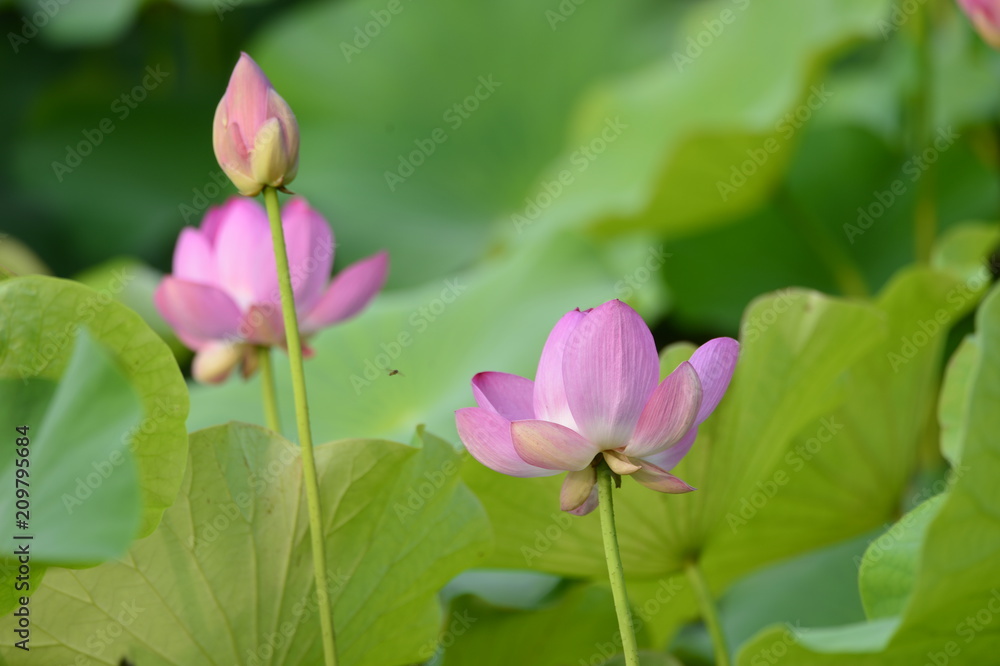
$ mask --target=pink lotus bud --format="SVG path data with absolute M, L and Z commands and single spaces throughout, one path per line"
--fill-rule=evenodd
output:
M 993 47 L 1000 48 L 1000 0 L 958 0 L 959 5 L 970 18 L 982 38 Z
M 298 165 L 299 135 L 296 119 L 290 107 L 277 93 L 262 70 L 246 53 L 242 53 L 234 69 L 225 93 L 218 105 L 213 125 L 213 145 L 218 162 L 242 195 L 255 196 L 266 186 L 279 187 L 287 185 L 295 178 Z

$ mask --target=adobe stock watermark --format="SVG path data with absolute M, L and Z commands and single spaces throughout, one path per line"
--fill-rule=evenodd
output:
M 792 290 L 788 288 L 775 292 L 775 301 L 761 313 L 748 318 L 742 324 L 741 338 L 746 342 L 754 342 L 776 322 L 782 314 L 786 314 L 793 303 L 791 296 Z
M 748 148 L 746 152 L 747 158 L 738 164 L 732 164 L 728 180 L 717 180 L 716 187 L 723 202 L 748 183 L 764 165 L 800 130 L 810 121 L 814 113 L 823 107 L 835 94 L 824 83 L 819 86 L 812 86 L 807 100 L 785 115 L 775 124 L 775 134 L 781 137 L 783 143 L 773 135 L 764 140 L 758 148 Z
M 550 549 L 562 537 L 572 524 L 573 520 L 572 516 L 565 512 L 560 511 L 550 514 L 551 523 L 543 529 L 536 529 L 534 535 L 533 548 L 527 545 L 522 545 L 520 551 L 525 560 L 526 565 L 530 567 L 532 563 Z
M 459 637 L 465 634 L 478 619 L 470 614 L 469 609 L 452 612 L 450 621 L 446 623 L 442 635 L 436 640 L 427 642 L 420 648 L 418 655 L 424 660 L 428 662 L 440 655 L 443 651 L 451 647 Z
M 704 53 L 706 49 L 710 48 L 723 33 L 726 27 L 735 22 L 740 13 L 749 8 L 750 0 L 731 0 L 736 9 L 725 7 L 717 17 L 702 21 L 703 29 L 687 38 L 686 47 L 683 51 L 674 51 L 673 60 L 679 71 L 683 72 L 685 67 L 689 66 Z
M 407 6 L 400 0 L 389 0 L 383 8 L 370 10 L 371 20 L 366 22 L 362 25 L 355 26 L 353 33 L 353 38 L 351 42 L 341 41 L 339 47 L 347 63 L 351 63 L 352 59 L 358 55 L 382 34 L 383 30 L 388 27 L 394 17 L 402 13 Z M 407 4 L 413 1 L 407 0 Z
M 122 449 L 115 449 L 103 459 L 91 462 L 92 471 L 76 477 L 76 484 L 72 493 L 63 493 L 61 499 L 68 515 L 72 515 L 77 508 L 83 505 L 127 459 Z M 178 413 L 180 409 L 179 405 L 166 403 L 161 397 L 157 397 L 155 407 L 150 415 L 145 417 L 136 425 L 131 427 L 120 437 L 120 443 L 134 452 L 135 438 L 141 434 L 148 436 L 154 432 L 165 419 Z
M 127 267 L 113 271 L 107 286 L 98 291 L 96 295 L 79 304 L 75 313 L 77 319 L 67 323 L 61 331 L 45 330 L 41 342 L 34 351 L 31 359 L 20 364 L 18 369 L 22 382 L 26 384 L 29 378 L 39 376 L 52 360 L 69 344 L 75 340 L 80 327 L 90 323 L 120 294 L 135 277 L 133 271 Z
M 646 284 L 663 266 L 668 258 L 674 256 L 664 251 L 663 245 L 656 247 L 648 247 L 645 261 L 629 273 L 625 275 L 615 283 L 615 293 L 623 300 L 628 300 Z
M 815 435 L 803 443 L 795 445 L 794 449 L 786 453 L 783 466 L 774 471 L 769 478 L 756 482 L 754 490 L 740 499 L 738 508 L 726 514 L 727 523 L 734 534 L 756 517 L 759 511 L 769 503 L 791 479 L 792 474 L 799 472 L 823 450 L 825 446 L 845 427 L 833 417 L 822 418 Z
M 963 648 L 974 641 L 976 637 L 992 625 L 1000 611 L 1000 589 L 992 588 L 983 604 L 976 612 L 957 623 L 955 627 L 956 640 L 948 640 L 942 645 L 940 650 L 929 650 L 926 654 L 926 660 L 919 666 L 947 666 L 951 661 L 962 653 Z M 968 663 L 967 659 L 961 663 Z
M 808 632 L 807 628 L 801 627 L 801 621 L 797 620 L 794 625 L 787 625 L 781 637 L 761 649 L 750 658 L 750 666 L 775 666 L 788 652 L 789 648 L 797 644 L 800 638 Z
M 877 25 L 883 40 L 887 40 L 892 34 L 900 29 L 908 22 L 910 18 L 916 14 L 928 0 L 903 0 L 892 2 L 889 18 L 880 19 Z
M 193 529 L 187 545 L 197 559 L 202 559 L 208 547 L 214 542 L 253 505 L 255 498 L 261 495 L 271 486 L 282 479 L 283 471 L 300 459 L 297 452 L 289 447 L 283 447 L 280 453 L 268 462 L 267 466 L 261 470 L 249 473 L 247 479 L 251 487 L 250 491 L 242 491 L 229 501 L 215 504 L 214 514 L 211 518 L 200 521 L 197 527 Z
M 225 14 L 235 11 L 237 7 L 241 6 L 245 0 L 213 0 L 213 6 L 220 22 L 225 21 Z
M 8 32 L 8 39 L 15 54 L 19 52 L 21 46 L 25 45 L 38 34 L 65 5 L 69 4 L 70 0 L 39 0 L 36 4 L 39 9 L 30 15 L 23 16 L 20 32 Z
M 561 23 L 566 22 L 577 10 L 582 5 L 588 0 L 560 0 L 555 10 L 547 9 L 544 15 L 548 23 L 551 30 L 555 31 Z
M 278 651 L 292 641 L 300 626 L 311 618 L 319 609 L 318 595 L 315 589 L 311 593 L 300 599 L 291 609 L 291 619 L 287 619 L 277 626 L 274 631 L 262 637 L 263 642 L 246 651 L 246 657 L 245 666 L 261 666 L 272 663 L 272 658 Z M 350 576 L 344 573 L 338 568 L 336 572 L 327 572 L 327 589 L 330 599 L 334 598 L 346 585 L 350 581 Z
M 108 613 L 109 621 L 96 630 L 86 639 L 85 644 L 95 657 L 99 657 L 109 648 L 124 634 L 126 628 L 132 625 L 135 621 L 146 609 L 138 605 L 137 600 L 134 599 L 130 602 L 120 602 L 117 612 Z M 81 655 L 75 660 L 75 664 L 91 664 L 91 660 Z
M 94 127 L 81 130 L 83 139 L 72 145 L 65 145 L 66 154 L 63 162 L 53 161 L 51 165 L 58 182 L 62 182 L 65 176 L 81 165 L 83 160 L 102 144 L 106 137 L 115 131 L 116 125 L 112 117 L 104 117 Z M 139 84 L 114 99 L 110 104 L 110 111 L 118 121 L 124 121 L 170 73 L 161 71 L 160 66 L 147 66 L 145 75 Z
M 216 169 L 209 172 L 208 176 L 209 180 L 200 188 L 196 187 L 192 189 L 193 196 L 190 205 L 182 203 L 177 207 L 186 224 L 190 223 L 191 218 L 200 214 L 208 208 L 214 199 L 227 189 L 231 191 L 232 185 L 230 180 L 223 169 Z M 271 123 L 264 126 L 254 138 L 254 150 L 263 145 L 269 145 L 277 133 L 281 132 L 280 125 Z M 278 292 L 275 292 L 274 300 L 278 299 Z
M 914 506 L 935 496 L 940 494 L 946 490 L 959 479 L 972 469 L 964 464 L 958 464 L 958 466 L 951 469 L 946 478 L 939 479 L 933 483 L 913 495 L 909 501 L 909 506 Z
M 413 143 L 416 148 L 405 155 L 399 153 L 397 169 L 383 171 L 388 188 L 392 192 L 414 174 L 418 168 L 424 164 L 450 136 L 449 131 L 454 132 L 459 130 L 485 102 L 492 96 L 503 83 L 494 80 L 493 74 L 478 76 L 478 84 L 471 94 L 448 107 L 442 114 L 442 119 L 449 129 L 438 127 L 431 131 L 427 137 L 415 139 Z
M 993 281 L 993 272 L 1000 268 L 995 258 L 988 263 L 981 266 L 964 282 L 951 288 L 945 296 L 945 301 L 951 308 L 938 308 L 930 318 L 918 320 L 913 326 L 910 333 L 900 337 L 900 343 L 896 351 L 887 352 L 886 357 L 891 369 L 896 373 L 911 361 L 942 332 L 947 332 L 954 321 L 969 302 L 979 297 L 983 289 Z
M 429 500 L 458 472 L 459 466 L 454 460 L 446 460 L 439 470 L 427 471 L 420 478 L 416 484 L 410 486 L 406 495 L 405 502 L 395 502 L 393 509 L 400 523 L 404 523 L 411 517 L 421 511 Z
M 88 666 L 94 662 L 90 657 L 101 657 L 105 651 L 112 647 L 125 632 L 147 608 L 138 606 L 138 600 L 134 599 L 130 602 L 122 601 L 104 614 L 108 620 L 99 624 L 97 628 L 83 642 L 91 653 L 88 655 L 78 654 L 72 662 L 72 666 Z M 16 635 L 25 630 L 15 630 Z M 115 659 L 120 655 L 114 654 Z
M 873 226 L 876 221 L 889 210 L 900 197 L 905 195 L 910 185 L 917 182 L 926 171 L 939 159 L 940 155 L 953 145 L 960 136 L 950 127 L 939 129 L 931 145 L 921 152 L 910 157 L 902 166 L 903 177 L 897 178 L 884 190 L 877 190 L 872 193 L 874 201 L 863 207 L 859 205 L 856 224 L 844 223 L 843 228 L 849 242 L 854 245 L 855 240 Z
M 519 235 L 524 229 L 536 222 L 545 210 L 570 186 L 575 182 L 577 175 L 586 171 L 621 135 L 629 126 L 621 120 L 620 115 L 613 118 L 606 118 L 602 128 L 593 138 L 577 147 L 567 158 L 568 166 L 556 173 L 552 180 L 544 179 L 536 195 L 525 198 L 525 206 L 520 213 L 511 214 L 511 220 Z
M 200 187 L 191 188 L 193 195 L 190 203 L 181 203 L 177 206 L 179 212 L 186 224 L 190 224 L 192 218 L 198 218 L 222 192 L 231 187 L 229 178 L 220 168 L 208 173 L 209 180 Z
M 449 278 L 444 281 L 444 286 L 437 297 L 411 312 L 407 319 L 408 328 L 399 332 L 396 337 L 387 342 L 381 342 L 379 346 L 380 352 L 364 361 L 362 374 L 353 373 L 349 379 L 356 395 L 380 378 L 388 376 L 395 361 L 402 355 L 403 351 L 414 343 L 416 336 L 423 333 L 468 289 L 468 285 L 462 283 L 460 278 Z
M 679 577 L 673 577 L 668 580 L 664 578 L 660 580 L 654 594 L 641 605 L 633 609 L 632 615 L 634 630 L 637 634 L 650 622 L 684 589 L 684 585 Z M 610 640 L 594 643 L 594 651 L 589 658 L 581 658 L 578 662 L 579 666 L 600 666 L 612 657 L 622 652 L 622 643 L 620 631 L 614 633 Z
M 918 513 L 912 510 L 905 514 L 896 522 L 883 525 L 884 531 L 878 536 L 870 540 L 863 555 L 855 555 L 853 559 L 855 566 L 859 569 L 865 560 L 875 563 L 879 562 L 908 531 L 909 527 L 918 519 Z M 943 479 L 939 480 L 932 486 L 915 495 L 913 501 L 923 501 L 939 494 L 945 490 L 968 472 L 970 468 L 964 465 L 960 465 L 952 471 L 947 480 Z

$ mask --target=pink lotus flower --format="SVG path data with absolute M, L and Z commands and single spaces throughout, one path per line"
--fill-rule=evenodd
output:
M 561 490 L 561 509 L 581 516 L 597 506 L 596 467 L 603 459 L 616 475 L 629 475 L 648 488 L 667 493 L 684 493 L 695 489 L 669 472 L 686 454 L 696 439 L 698 425 L 710 415 L 724 395 L 735 367 L 740 345 L 731 338 L 718 338 L 705 343 L 658 385 L 659 361 L 653 337 L 640 315 L 619 300 L 612 300 L 592 310 L 568 312 L 554 327 L 544 347 L 534 381 L 501 372 L 482 372 L 473 377 L 472 388 L 478 407 L 461 409 L 455 413 L 459 435 L 473 457 L 498 472 L 519 477 L 547 476 L 569 471 Z
M 226 91 L 217 108 L 213 125 L 213 144 L 218 163 L 243 196 L 256 196 L 265 186 L 282 187 L 291 183 L 298 171 L 299 134 L 296 119 L 289 105 L 279 96 L 262 70 L 246 53 L 242 53 L 233 71 Z
M 275 259 L 268 219 L 263 206 L 252 200 L 235 197 L 222 206 L 208 210 L 200 229 L 186 228 L 182 231 L 173 256 L 173 274 L 164 278 L 153 296 L 159 312 L 173 327 L 181 341 L 197 352 L 193 366 L 194 378 L 209 383 L 223 381 L 241 360 L 246 377 L 255 370 L 255 346 L 286 346 Z M 283 207 L 282 217 L 295 301 L 303 337 L 359 314 L 381 288 L 387 276 L 388 256 L 383 251 L 345 268 L 328 284 L 334 253 L 333 235 L 327 221 L 301 198 L 294 198 Z
M 1000 48 L 1000 0 L 958 0 L 959 5 L 970 18 L 982 38 L 993 47 Z

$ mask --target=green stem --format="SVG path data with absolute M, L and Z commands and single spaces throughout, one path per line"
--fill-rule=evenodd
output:
M 711 637 L 716 657 L 716 666 L 729 666 L 730 658 L 725 638 L 711 592 L 701 570 L 696 561 L 689 561 L 686 565 L 686 572 L 691 583 L 704 621 Z
M 597 469 L 599 500 L 599 508 L 605 552 L 616 611 L 618 620 L 626 666 L 639 666 L 638 651 L 625 583 L 614 518 L 612 491 L 612 471 L 603 461 Z
M 302 458 L 303 476 L 307 499 L 317 597 L 326 666 L 336 666 L 337 662 L 332 615 L 327 580 L 318 479 L 315 464 L 307 400 L 302 349 L 296 314 L 288 260 L 280 214 L 277 192 L 275 188 L 265 186 L 263 193 L 272 233 L 290 364 L 298 434 Z
M 274 376 L 271 360 L 270 347 L 262 346 L 257 349 L 259 366 L 261 370 L 261 379 L 264 409 L 267 427 L 273 431 L 280 434 L 280 422 Z
M 930 28 L 930 2 L 918 8 L 910 21 L 917 77 L 914 89 L 908 100 L 910 121 L 909 136 L 910 151 L 913 156 L 922 153 L 930 144 L 933 77 Z M 937 226 L 935 201 L 936 167 L 929 165 L 917 185 L 917 201 L 914 216 L 914 249 L 917 262 L 929 263 L 931 257 Z

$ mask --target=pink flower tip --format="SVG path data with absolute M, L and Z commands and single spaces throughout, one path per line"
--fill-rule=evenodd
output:
M 1000 0 L 958 0 L 958 4 L 969 17 L 982 38 L 994 48 L 1000 48 Z
M 294 114 L 289 106 L 275 90 L 262 70 L 248 54 L 242 53 L 233 71 L 227 88 L 217 108 L 213 124 L 213 144 L 216 157 L 221 167 L 240 192 L 246 196 L 256 196 L 265 186 L 280 187 L 290 184 L 297 174 L 299 146 L 299 130 Z

